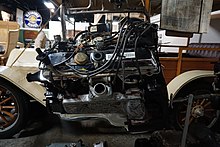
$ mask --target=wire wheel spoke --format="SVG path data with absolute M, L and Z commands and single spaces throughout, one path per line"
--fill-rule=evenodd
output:
M 199 100 L 197 100 L 195 105 L 199 105 Z
M 189 124 L 191 124 L 193 122 L 194 118 L 195 117 L 191 117 L 189 120 Z
M 205 100 L 204 98 L 200 104 L 202 106 L 204 104 Z
M 11 100 L 12 97 L 10 97 L 0 102 L 0 106 L 1 105 L 5 103 L 10 100 Z
M 0 113 L 0 117 L 7 125 L 8 123 L 8 121 L 5 117 L 5 116 Z
M 185 117 L 181 119 L 182 122 L 186 120 L 186 117 Z
M 193 99 L 189 121 L 189 124 L 197 123 L 201 123 L 205 125 L 209 128 L 213 127 L 215 124 L 220 114 L 220 111 L 215 109 L 212 104 L 212 103 L 213 102 L 206 97 L 202 97 L 204 98 Z M 209 89 L 211 88 L 210 85 L 201 85 L 201 89 L 200 86 L 193 88 L 195 87 L 190 87 L 185 89 L 186 93 L 182 93 L 185 95 L 180 95 L 179 99 L 188 95 L 191 93 L 192 94 L 196 97 L 197 96 L 203 95 L 205 96 L 209 94 L 211 94 L 213 89 Z M 179 127 L 183 129 L 184 125 L 185 120 L 186 122 L 186 117 L 187 107 L 186 103 L 182 102 L 175 106 L 177 111 L 176 112 L 177 124 L 178 122 Z
M 205 108 L 210 105 L 211 105 L 211 102 L 206 103 L 203 107 Z
M 14 115 L 11 113 L 7 111 L 2 111 L 4 110 L 0 111 L 5 114 L 11 118 L 12 119 L 14 119 Z
M 11 138 L 15 133 L 19 132 L 24 128 L 27 123 L 26 118 L 28 118 L 28 110 L 30 110 L 26 107 L 29 103 L 29 99 L 24 97 L 25 96 L 21 91 L 20 89 L 6 81 L 1 81 L 1 78 L 0 81 L 0 138 Z
M 186 117 L 184 117 L 181 119 L 181 123 L 180 123 L 182 126 L 183 128 L 186 120 Z M 189 120 L 189 124 L 191 124 L 194 120 L 195 118 L 191 116 L 190 116 Z
M 15 106 L 2 106 L 2 109 L 15 109 Z

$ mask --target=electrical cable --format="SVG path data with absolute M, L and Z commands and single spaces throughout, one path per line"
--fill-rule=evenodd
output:
M 89 77 L 93 76 L 105 70 L 110 67 L 113 62 L 114 61 L 115 61 L 117 54 L 118 47 L 120 42 L 120 37 L 124 27 L 126 24 L 128 20 L 126 20 L 124 24 L 122 26 L 120 30 L 119 35 L 116 46 L 115 47 L 114 51 L 111 58 L 110 59 L 110 60 L 105 63 L 105 64 L 98 68 L 92 71 L 85 72 L 81 72 L 73 68 L 71 68 L 76 74 L 80 76 L 84 76 L 87 75 Z M 69 67 L 71 67 L 67 64 L 65 64 Z

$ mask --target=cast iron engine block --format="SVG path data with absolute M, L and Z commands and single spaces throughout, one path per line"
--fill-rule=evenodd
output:
M 158 43 L 157 30 L 158 28 L 156 24 L 152 24 L 141 20 L 126 18 L 122 23 L 118 32 L 111 32 L 108 27 L 108 24 L 89 25 L 88 30 L 78 33 L 74 38 L 67 41 L 60 41 L 60 39 L 54 43 L 53 47 L 42 52 L 40 48 L 36 49 L 38 53 L 37 60 L 40 60 L 39 72 L 35 74 L 39 77 L 38 81 L 42 82 L 47 89 L 46 96 L 47 107 L 54 112 L 76 114 L 111 113 L 115 113 L 124 114 L 128 120 L 134 120 L 143 121 L 149 120 L 154 117 L 166 118 L 168 103 L 166 85 L 162 74 L 161 67 L 157 53 Z M 29 80 L 33 79 L 33 75 L 29 75 Z

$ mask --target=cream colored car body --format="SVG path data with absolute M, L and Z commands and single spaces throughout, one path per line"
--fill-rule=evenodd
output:
M 202 78 L 207 78 L 214 77 L 214 73 L 213 71 L 203 70 L 194 70 L 186 72 L 185 72 L 181 74 L 180 75 L 175 77 L 172 81 L 168 83 L 167 88 L 168 92 L 168 96 L 170 100 L 174 98 L 176 98 L 177 93 L 185 86 L 195 80 Z M 200 84 L 202 83 L 197 83 Z
M 36 59 L 37 54 L 35 50 L 33 48 L 29 48 L 25 49 L 24 48 L 20 49 L 15 49 L 11 52 L 7 62 L 6 65 L 7 66 L 0 66 L 0 77 L 1 77 L 9 81 L 16 86 L 26 93 L 39 102 L 44 105 L 45 105 L 45 102 L 42 100 L 46 97 L 44 95 L 45 91 L 45 88 L 38 83 L 36 82 L 28 82 L 26 78 L 26 77 L 28 73 L 33 73 L 37 71 L 38 71 L 38 66 L 39 62 Z
M 42 100 L 46 97 L 44 95 L 45 91 L 45 88 L 38 83 L 36 82 L 27 82 L 26 77 L 27 73 L 33 73 L 37 71 L 38 71 L 38 67 L 39 63 L 36 59 L 37 54 L 35 50 L 33 48 L 29 48 L 25 49 L 24 48 L 20 49 L 14 49 L 11 53 L 7 62 L 6 66 L 0 66 L 0 77 L 1 77 L 9 81 L 29 95 L 36 100 L 45 106 L 45 102 Z M 175 98 L 176 94 L 180 91 L 181 88 L 185 86 L 189 83 L 197 79 L 207 77 L 213 77 L 213 71 L 195 70 L 191 71 L 189 71 L 182 74 L 176 77 L 167 85 L 169 98 Z

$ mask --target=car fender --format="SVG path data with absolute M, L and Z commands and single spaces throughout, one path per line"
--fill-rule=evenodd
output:
M 174 78 L 172 81 L 168 83 L 167 88 L 168 92 L 168 96 L 170 100 L 174 98 L 181 89 L 182 88 L 191 82 L 198 79 L 206 77 L 214 77 L 214 73 L 213 71 L 203 70 L 191 70 L 193 71 L 188 71 L 181 74 Z
M 21 70 L 21 68 L 19 67 L 14 67 L 0 66 L 0 77 L 8 81 L 20 89 L 27 94 L 31 96 L 31 97 L 39 102 L 45 106 L 45 102 L 43 101 L 45 98 L 44 94 L 45 94 L 46 91 L 44 87 L 39 84 L 35 82 L 28 82 L 26 78 L 27 73 L 34 69 L 26 68 Z

